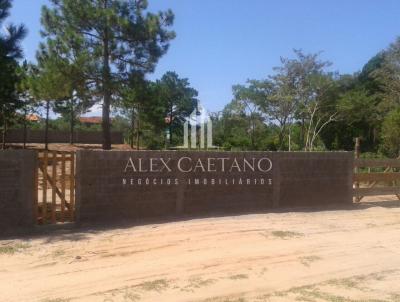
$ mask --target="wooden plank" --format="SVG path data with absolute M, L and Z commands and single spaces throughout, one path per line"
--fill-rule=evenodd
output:
M 363 196 L 367 196 L 386 195 L 395 195 L 399 194 L 400 196 L 400 187 L 374 187 L 372 188 L 354 188 L 353 191 L 353 196 L 359 196 L 357 197 Z
M 67 162 L 71 161 L 73 160 L 69 157 L 66 157 L 65 160 Z M 48 163 L 51 164 L 52 158 L 48 158 Z M 44 157 L 38 157 L 39 160 L 42 161 L 44 160 Z M 53 151 L 48 151 L 51 152 Z
M 373 172 L 371 173 L 360 173 L 354 174 L 354 178 L 353 176 L 354 181 L 359 182 L 375 182 L 375 183 L 380 181 L 387 182 L 392 182 L 396 180 L 400 180 L 400 173 L 396 172 L 378 173 Z
M 66 171 L 65 152 L 62 152 L 62 157 L 61 161 L 62 165 L 61 176 L 61 190 L 62 194 L 61 207 L 61 222 L 64 222 L 64 218 L 65 202 L 65 193 Z
M 357 161 L 360 157 L 361 152 L 360 143 L 360 137 L 357 137 L 355 141 L 355 161 Z M 355 182 L 355 188 L 359 188 L 360 187 L 360 183 L 359 182 Z M 362 198 L 363 197 L 357 197 L 356 196 L 355 201 L 360 202 Z M 355 166 L 354 171 L 354 173 L 358 173 L 358 168 L 359 167 Z
M 54 185 L 53 179 L 51 177 L 47 172 L 47 181 L 50 185 L 51 186 L 53 187 Z M 57 196 L 61 199 L 60 200 L 63 198 L 62 195 L 63 197 L 62 193 L 59 188 L 55 185 L 56 191 Z M 41 164 L 40 169 L 44 175 L 44 171 L 42 166 Z M 69 206 L 67 203 L 66 207 L 69 208 Z
M 57 154 L 54 150 L 52 153 L 52 177 L 53 183 L 51 184 L 52 186 L 52 209 L 51 215 L 52 219 L 52 223 L 56 223 L 56 186 L 57 172 L 56 167 L 57 169 Z
M 362 167 L 389 167 L 400 168 L 400 159 L 355 159 L 354 162 L 354 166 L 359 168 Z
M 62 193 L 58 187 L 56 186 L 55 185 L 56 191 L 57 196 L 60 198 L 61 201 L 63 195 L 62 194 Z M 47 172 L 47 182 L 51 185 L 49 186 L 53 186 L 53 180 L 52 180 L 50 175 Z M 43 165 L 40 165 L 39 167 L 43 174 L 44 174 L 43 167 Z M 70 206 L 66 201 L 65 206 L 68 210 L 70 207 Z
M 47 219 L 46 220 L 47 216 L 47 166 L 48 162 L 47 160 L 48 156 L 48 152 L 46 151 L 44 152 L 43 169 L 43 184 L 42 189 L 43 187 L 42 198 L 42 220 L 43 224 L 45 224 Z
M 71 221 L 74 221 L 74 217 L 75 201 L 75 166 L 74 153 L 71 153 L 71 156 L 72 160 L 70 163 L 71 167 L 70 165 L 70 209 L 69 207 Z
M 39 176 L 38 174 L 39 168 L 39 161 L 37 160 L 36 162 L 34 174 L 35 179 L 34 182 L 35 187 L 34 192 L 35 192 L 34 201 L 34 219 L 35 223 L 38 223 L 39 215 L 39 204 L 38 206 L 39 200 L 39 195 L 38 197 L 39 191 L 39 184 L 38 180 Z

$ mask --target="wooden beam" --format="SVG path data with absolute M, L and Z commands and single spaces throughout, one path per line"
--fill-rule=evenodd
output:
M 67 162 L 71 161 L 73 160 L 69 157 L 66 157 L 65 160 Z M 52 157 L 48 158 L 48 164 L 52 164 L 52 158 L 50 158 Z M 44 157 L 38 157 L 38 159 L 43 161 Z M 51 152 L 53 151 L 48 151 Z
M 46 223 L 47 211 L 47 178 L 48 174 L 47 173 L 48 157 L 48 153 L 46 150 L 44 153 L 43 167 L 42 172 L 43 170 L 43 184 L 42 203 L 42 221 L 44 225 Z
M 57 162 L 56 157 L 57 157 L 57 153 L 53 151 L 52 154 L 52 179 L 54 180 L 52 184 L 52 206 L 51 213 L 52 223 L 56 223 L 56 187 L 57 169 L 56 171 L 57 165 L 56 167 Z
M 356 168 L 365 167 L 389 167 L 400 168 L 400 159 L 357 159 L 357 157 L 354 161 L 354 165 Z
M 372 188 L 354 188 L 353 191 L 353 196 L 357 196 L 358 197 L 363 196 L 367 196 L 386 195 L 400 195 L 400 187 L 374 187 Z
M 38 181 L 39 176 L 38 174 L 40 161 L 36 159 L 35 164 L 35 168 L 34 175 L 35 179 L 34 184 L 35 184 L 35 188 L 34 193 L 35 191 L 34 202 L 34 220 L 36 224 L 38 223 L 39 215 L 40 215 L 39 210 L 39 205 L 38 207 L 39 202 L 38 198 L 39 198 L 38 194 L 39 190 L 39 179 Z
M 52 187 L 54 186 L 54 182 L 56 184 L 48 173 L 47 174 L 47 180 Z M 55 184 L 56 192 L 56 193 L 59 197 L 61 201 L 62 198 L 62 193 Z M 42 166 L 39 166 L 39 167 L 43 174 L 44 174 L 44 171 Z M 67 203 L 66 202 L 66 206 L 69 210 L 70 205 Z
M 355 140 L 355 161 L 357 161 L 360 157 L 361 152 L 360 147 L 360 137 L 357 137 Z M 359 188 L 360 187 L 360 183 L 356 181 L 354 184 L 355 188 Z M 355 201 L 358 202 L 360 202 L 362 198 L 362 196 L 360 197 L 355 197 Z M 356 165 L 354 168 L 354 173 L 358 173 L 358 168 Z
M 70 212 L 70 217 L 71 221 L 74 221 L 75 199 L 75 166 L 74 153 L 71 153 L 71 157 L 72 159 L 70 163 L 70 206 L 69 210 Z
M 396 180 L 400 180 L 400 173 L 396 172 L 379 173 L 375 173 L 374 172 L 370 173 L 360 173 L 354 174 L 354 178 L 353 176 L 354 181 L 359 182 L 375 182 L 375 183 L 380 181 L 387 182 L 391 182 Z
M 61 205 L 61 222 L 64 222 L 64 216 L 65 206 L 66 202 L 65 195 L 66 190 L 65 189 L 66 175 L 65 152 L 62 152 L 62 159 L 61 164 L 62 162 L 61 173 L 61 190 L 62 194 Z

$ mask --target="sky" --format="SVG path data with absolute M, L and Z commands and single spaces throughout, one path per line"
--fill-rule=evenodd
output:
M 175 22 L 173 28 L 177 35 L 176 39 L 172 41 L 168 53 L 160 61 L 154 74 L 147 76 L 153 80 L 159 78 L 167 71 L 176 71 L 180 77 L 188 78 L 191 84 L 199 93 L 199 98 L 205 108 L 214 112 L 222 110 L 232 99 L 232 85 L 245 83 L 247 79 L 262 79 L 273 73 L 273 67 L 279 65 L 281 57 L 293 57 L 293 49 L 301 49 L 308 54 L 322 51 L 321 57 L 332 62 L 332 69 L 341 73 L 353 73 L 359 71 L 368 60 L 395 40 L 400 34 L 400 0 L 333 0 L 329 1 L 313 0 L 245 0 L 149 0 L 149 11 L 172 9 L 175 15 Z M 37 47 L 40 40 L 40 13 L 42 5 L 48 4 L 48 0 L 14 0 L 11 16 L 7 21 L 15 23 L 23 23 L 29 28 L 29 34 L 23 43 L 25 54 L 28 60 L 34 61 Z M 97 114 L 99 110 L 93 110 L 92 115 Z

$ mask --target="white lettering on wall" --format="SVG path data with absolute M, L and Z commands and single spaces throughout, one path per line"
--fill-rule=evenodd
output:
M 141 158 L 133 159 L 130 156 L 124 168 L 124 173 L 133 172 L 140 172 L 144 173 L 149 172 L 153 173 L 162 172 L 171 172 L 175 169 L 182 173 L 199 172 L 203 173 L 222 172 L 234 172 L 241 173 L 258 172 L 267 173 L 271 171 L 273 166 L 272 162 L 268 157 L 258 158 L 218 158 L 213 157 L 192 159 L 191 157 L 180 157 L 176 162 L 169 158 Z

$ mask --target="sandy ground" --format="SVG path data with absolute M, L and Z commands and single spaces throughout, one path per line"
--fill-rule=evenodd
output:
M 0 301 L 38 301 L 45 302 L 84 301 L 170 301 L 237 302 L 260 301 L 400 301 L 400 202 L 393 200 L 385 202 L 365 202 L 347 209 L 335 209 L 328 211 L 301 211 L 200 219 L 140 226 L 121 227 L 107 230 L 94 229 L 89 231 L 56 230 L 44 235 L 21 239 L 0 240 Z

